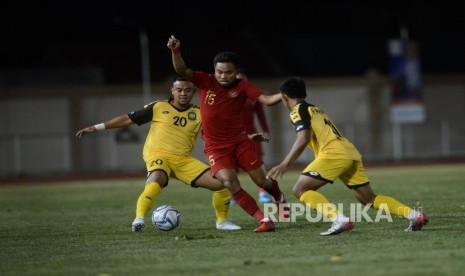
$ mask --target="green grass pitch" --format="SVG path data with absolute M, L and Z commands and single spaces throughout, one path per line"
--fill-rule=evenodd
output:
M 318 234 L 330 226 L 327 222 L 309 222 L 302 216 L 293 223 L 277 223 L 277 232 L 257 234 L 252 231 L 258 225 L 236 205 L 230 208 L 230 220 L 242 226 L 243 230 L 231 232 L 216 231 L 210 191 L 191 188 L 172 179 L 155 205 L 169 204 L 178 208 L 182 216 L 180 227 L 170 232 L 158 232 L 149 223 L 142 233 L 132 233 L 130 227 L 134 214 L 136 200 L 144 185 L 144 175 L 139 179 L 108 180 L 0 186 L 0 275 L 175 275 L 428 275 L 464 275 L 465 265 L 465 165 L 455 165 L 379 168 L 367 168 L 375 193 L 390 195 L 411 206 L 421 206 L 430 219 L 430 223 L 422 231 L 409 233 L 402 231 L 408 224 L 407 220 L 395 217 L 392 222 L 357 222 L 354 230 L 336 236 L 322 237 Z M 331 202 L 348 204 L 357 202 L 350 191 L 339 182 L 321 189 Z M 288 172 L 280 182 L 289 202 L 299 202 L 290 192 L 299 172 Z M 242 184 L 255 198 L 258 191 L 246 175 L 241 175 Z

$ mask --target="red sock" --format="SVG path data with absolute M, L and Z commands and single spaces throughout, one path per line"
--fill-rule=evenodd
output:
M 272 195 L 275 201 L 280 201 L 282 193 L 279 187 L 278 182 L 274 179 L 272 179 L 271 184 L 267 185 L 265 183 L 265 190 L 271 195 Z
M 264 214 L 263 213 L 259 208 L 256 202 L 246 191 L 241 188 L 241 189 L 232 195 L 237 204 L 247 213 L 259 222 L 264 218 Z

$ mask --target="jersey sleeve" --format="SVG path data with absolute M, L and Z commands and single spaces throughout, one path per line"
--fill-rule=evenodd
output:
M 242 83 L 245 85 L 245 89 L 247 94 L 247 97 L 254 102 L 257 101 L 260 96 L 264 94 L 264 92 L 249 82 L 245 80 L 241 80 L 241 85 Z
M 142 109 L 135 111 L 130 112 L 128 115 L 131 120 L 138 125 L 141 125 L 151 121 L 153 117 L 153 108 L 156 102 L 154 102 L 147 105 Z
M 311 117 L 307 106 L 302 104 L 298 104 L 293 110 L 290 115 L 291 120 L 295 128 L 295 132 L 299 132 L 303 130 L 310 130 L 310 125 Z

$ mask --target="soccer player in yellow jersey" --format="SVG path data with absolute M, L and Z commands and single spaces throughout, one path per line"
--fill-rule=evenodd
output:
M 353 229 L 353 223 L 330 204 L 326 197 L 316 191 L 327 183 L 332 183 L 338 178 L 351 190 L 356 198 L 363 204 L 369 204 L 377 210 L 382 203 L 387 207 L 390 213 L 409 219 L 410 223 L 406 231 L 419 231 L 428 221 L 424 213 L 414 210 L 393 198 L 385 195 L 376 195 L 371 188 L 369 181 L 364 169 L 361 156 L 355 146 L 341 134 L 327 115 L 316 106 L 306 102 L 306 87 L 303 79 L 296 77 L 290 77 L 280 84 L 283 104 L 291 111 L 290 117 L 297 134 L 295 142 L 290 151 L 280 164 L 270 169 L 266 177 L 272 178 L 281 177 L 301 154 L 307 146 L 313 151 L 315 158 L 303 171 L 293 188 L 294 195 L 302 202 L 326 216 L 333 222 L 331 227 L 326 231 L 319 234 L 323 236 L 338 234 Z
M 211 176 L 209 166 L 193 157 L 192 153 L 199 130 L 201 126 L 200 111 L 199 107 L 191 103 L 195 90 L 194 84 L 184 78 L 178 77 L 174 81 L 171 88 L 172 99 L 151 102 L 140 110 L 116 117 L 103 123 L 88 127 L 78 131 L 76 135 L 79 139 L 84 135 L 100 130 L 125 127 L 135 124 L 139 125 L 150 122 L 151 126 L 144 145 L 143 156 L 148 174 L 144 190 L 140 195 L 137 201 L 136 215 L 132 225 L 132 232 L 140 232 L 145 226 L 144 219 L 154 206 L 156 200 L 162 189 L 168 185 L 169 178 L 173 177 L 193 187 L 202 187 L 213 191 L 213 204 L 216 214 L 216 227 L 220 230 L 237 230 L 242 228 L 226 220 L 228 212 L 231 195 L 221 182 Z

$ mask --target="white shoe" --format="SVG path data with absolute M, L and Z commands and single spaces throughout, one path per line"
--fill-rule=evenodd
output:
M 225 220 L 221 223 L 216 223 L 216 228 L 219 230 L 240 230 L 241 228 L 241 227 L 228 221 L 229 220 Z
M 142 231 L 142 230 L 145 226 L 144 218 L 137 217 L 139 218 L 135 218 L 132 224 L 132 231 L 134 232 L 138 232 Z
M 353 222 L 349 221 L 340 221 L 342 222 L 334 221 L 331 226 L 327 231 L 323 232 L 320 233 L 321 236 L 325 236 L 334 235 L 341 233 L 345 231 L 349 231 L 354 228 L 354 226 Z
M 426 225 L 429 221 L 424 213 L 418 213 L 414 218 L 410 220 L 409 226 L 404 231 L 408 232 L 415 231 L 420 231 L 424 225 Z

